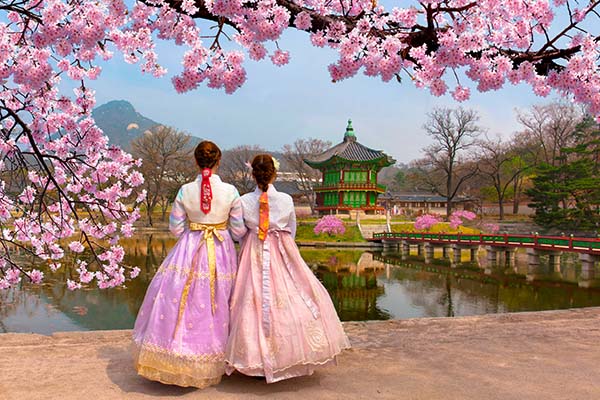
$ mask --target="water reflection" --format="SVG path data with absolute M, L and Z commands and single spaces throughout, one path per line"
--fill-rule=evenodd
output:
M 520 311 L 559 309 L 575 307 L 600 306 L 600 289 L 579 287 L 581 280 L 581 270 L 576 257 L 564 255 L 558 263 L 542 258 L 540 264 L 534 267 L 527 265 L 526 255 L 518 253 L 513 264 L 500 259 L 495 263 L 489 263 L 484 259 L 453 265 L 438 254 L 427 262 L 416 254 L 368 252 L 362 250 L 302 248 L 301 252 L 308 264 L 327 289 L 342 320 L 377 320 L 395 318 L 455 316 Z M 33 332 L 47 334 L 57 331 L 78 330 L 121 329 L 131 328 L 147 287 L 154 273 L 169 250 L 175 243 L 175 239 L 163 234 L 139 236 L 124 243 L 127 251 L 126 263 L 138 265 L 142 270 L 140 277 L 124 288 L 107 290 L 89 289 L 73 292 L 67 290 L 64 283 L 67 272 L 59 270 L 57 274 L 45 270 L 48 280 L 42 287 L 23 284 L 21 288 L 0 292 L 0 332 Z

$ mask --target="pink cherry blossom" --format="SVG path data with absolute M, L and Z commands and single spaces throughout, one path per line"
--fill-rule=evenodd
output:
M 438 223 L 441 222 L 441 217 L 431 214 L 425 214 L 416 218 L 414 225 L 415 229 L 420 230 L 428 230 L 433 226 Z
M 345 232 L 345 226 L 342 220 L 334 215 L 326 215 L 319 219 L 316 224 L 314 228 L 314 234 L 319 235 L 325 233 L 330 236 L 335 235 L 343 235 Z
M 68 244 L 70 245 L 68 246 L 70 250 L 76 253 L 80 253 L 84 251 L 85 248 L 84 247 L 82 243 L 78 241 L 74 241 Z
M 285 51 L 281 51 L 279 49 L 275 51 L 271 57 L 271 59 L 274 65 L 281 66 L 286 65 L 289 61 L 289 52 Z
M 10 268 L 4 271 L 5 273 L 4 277 L 6 280 L 10 285 L 14 285 L 20 282 L 21 280 L 21 272 L 19 269 L 15 268 Z
M 67 279 L 66 284 L 67 284 L 67 288 L 72 291 L 78 289 L 79 289 L 82 287 L 80 283 L 76 283 L 76 282 L 69 279 Z
M 39 284 L 42 282 L 44 275 L 44 273 L 36 269 L 34 269 L 30 271 L 29 270 L 28 275 L 30 279 L 33 284 Z

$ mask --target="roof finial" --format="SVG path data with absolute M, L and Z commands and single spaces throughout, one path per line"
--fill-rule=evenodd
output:
M 355 135 L 351 119 L 348 119 L 348 122 L 344 137 L 345 139 L 348 138 L 355 138 Z

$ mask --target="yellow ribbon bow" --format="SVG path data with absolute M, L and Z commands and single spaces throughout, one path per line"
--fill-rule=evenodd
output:
M 210 295 L 212 315 L 214 315 L 216 307 L 215 296 L 216 268 L 215 236 L 221 243 L 224 239 L 218 230 L 223 230 L 227 229 L 227 221 L 215 224 L 190 223 L 189 229 L 192 231 L 203 231 L 203 242 L 199 246 L 192 260 L 192 265 L 183 290 L 180 302 L 177 321 L 174 332 L 174 337 L 179 327 L 187 303 L 187 299 L 195 271 L 195 267 L 197 264 L 197 257 L 204 242 L 206 242 L 209 274 Z

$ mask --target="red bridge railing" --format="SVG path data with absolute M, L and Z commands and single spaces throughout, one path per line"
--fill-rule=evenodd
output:
M 543 250 L 550 250 L 600 254 L 600 239 L 596 238 L 584 238 L 580 237 L 527 235 L 499 234 L 471 234 L 425 233 L 403 232 L 383 232 L 379 233 L 374 233 L 372 238 L 367 240 L 375 242 L 393 242 L 398 241 L 458 244 L 483 245 L 506 247 L 520 247 L 533 248 Z

